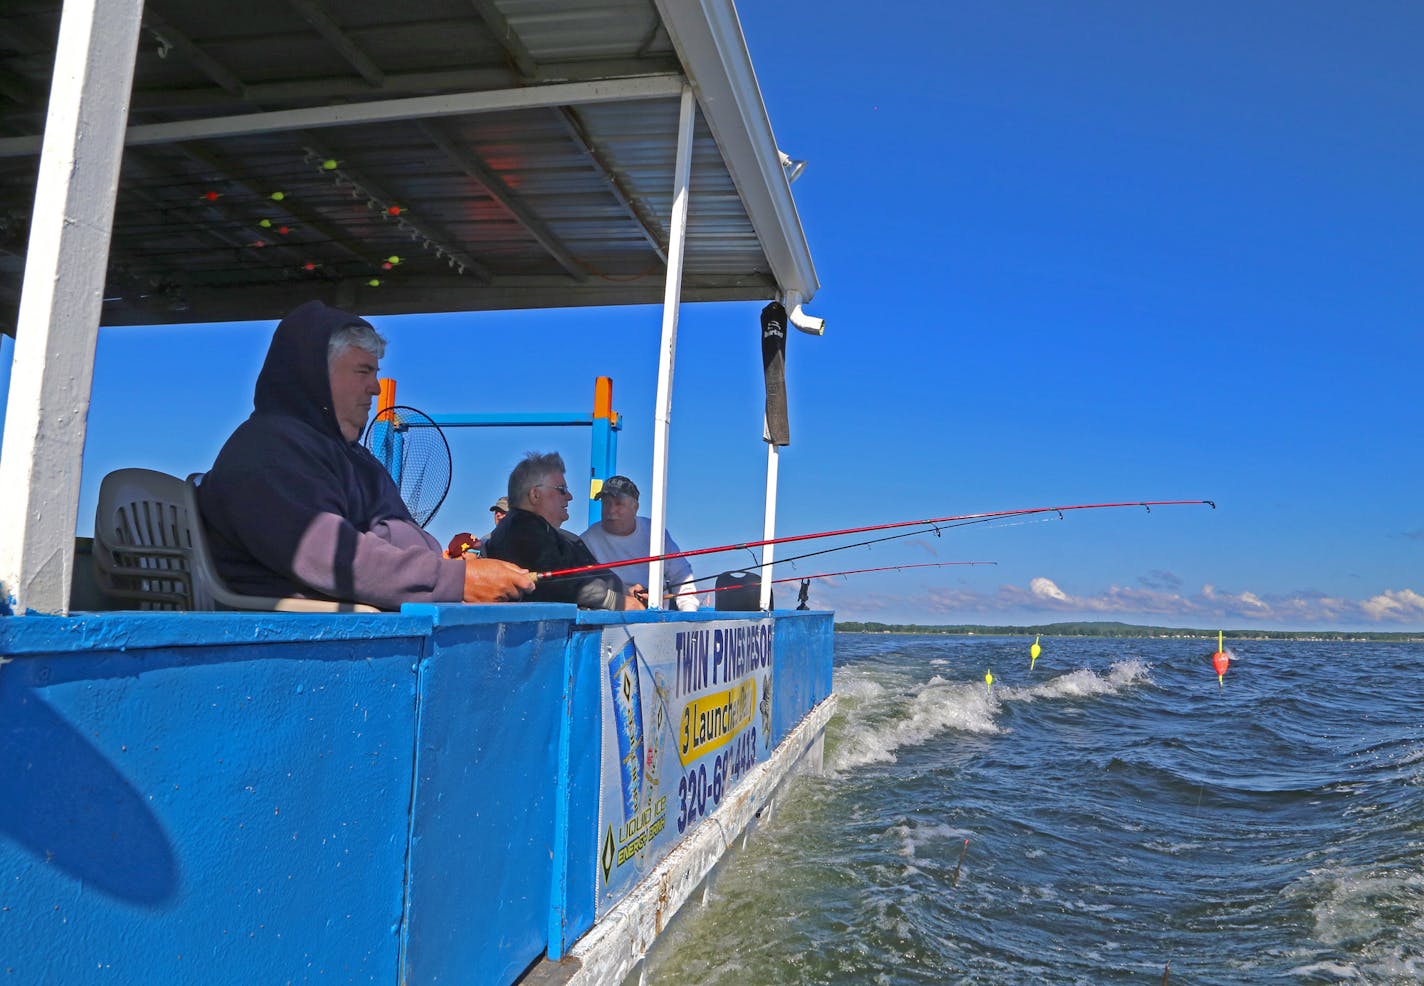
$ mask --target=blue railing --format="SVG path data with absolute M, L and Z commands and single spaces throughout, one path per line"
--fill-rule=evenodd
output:
M 409 606 L 399 615 L 117 613 L 0 619 L 0 805 L 0 966 L 26 982 L 232 983 L 306 981 L 381 983 L 510 982 L 542 955 L 561 955 L 623 887 L 597 862 L 614 825 L 600 786 L 610 784 L 604 752 L 608 641 L 643 640 L 758 622 L 765 614 L 588 614 L 560 604 Z M 831 690 L 831 614 L 774 613 L 768 711 L 774 745 Z

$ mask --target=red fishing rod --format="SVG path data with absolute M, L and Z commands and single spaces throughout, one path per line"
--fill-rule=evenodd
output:
M 1154 506 L 1189 505 L 1208 505 L 1215 509 L 1215 503 L 1210 500 L 1166 500 L 1055 506 L 967 514 L 873 525 L 823 532 L 819 532 L 753 541 L 575 567 L 547 572 L 532 573 L 535 580 L 574 575 L 665 560 L 747 549 L 757 547 L 914 526 L 929 526 L 959 522 L 975 522 L 1055 512 L 1061 516 L 1067 511 L 1136 507 L 1141 506 L 1149 511 Z
M 965 565 L 998 565 L 995 561 L 954 561 L 941 563 L 921 563 L 858 569 L 791 577 L 771 580 L 770 585 L 815 579 L 882 571 L 898 571 L 908 569 Z M 691 595 L 699 595 L 703 592 L 713 593 L 748 587 L 760 587 L 758 582 L 738 585 L 722 586 L 711 589 L 698 591 L 697 590 L 665 594 L 664 598 L 674 598 Z

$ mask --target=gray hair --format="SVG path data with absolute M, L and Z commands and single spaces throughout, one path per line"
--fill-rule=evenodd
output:
M 329 368 L 347 349 L 358 348 L 370 353 L 378 359 L 383 358 L 387 341 L 366 321 L 354 321 L 335 330 L 329 338 L 327 355 Z
M 508 485 L 508 494 L 510 505 L 520 507 L 525 503 L 529 492 L 551 474 L 566 471 L 565 463 L 558 452 L 540 453 L 531 451 L 515 466 L 510 475 Z

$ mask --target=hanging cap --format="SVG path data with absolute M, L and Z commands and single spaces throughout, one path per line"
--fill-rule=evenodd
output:
M 476 549 L 479 545 L 479 539 L 467 532 L 463 532 L 454 536 L 449 543 L 447 553 L 450 558 L 460 558 L 467 552 Z
M 492 512 L 497 511 L 507 513 L 509 512 L 509 501 L 507 496 L 501 496 L 488 508 Z
M 595 499 L 601 499 L 607 496 L 625 496 L 637 500 L 641 499 L 637 486 L 625 476 L 615 475 L 604 482 L 600 492 L 596 494 Z

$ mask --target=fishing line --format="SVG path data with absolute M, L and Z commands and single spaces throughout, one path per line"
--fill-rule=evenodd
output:
M 1061 519 L 1066 511 L 1142 507 L 1150 513 L 1153 506 L 1198 505 L 1216 506 L 1212 500 L 1163 500 L 1053 506 L 997 511 L 912 520 L 765 539 L 581 566 L 532 574 L 536 580 L 584 574 L 632 565 L 782 544 L 905 527 L 939 527 L 962 526 L 973 523 L 1056 512 Z
M 845 545 L 822 549 L 787 558 L 776 559 L 771 562 L 758 562 L 753 554 L 753 564 L 745 566 L 740 570 L 747 571 L 759 569 L 772 565 L 788 564 L 829 553 L 872 545 L 898 539 L 921 536 L 933 533 L 936 537 L 940 537 L 943 530 L 987 522 L 982 520 L 977 520 L 953 524 L 939 525 L 923 530 L 904 532 Z M 693 584 L 718 578 L 719 573 L 687 580 Z
M 977 524 L 989 524 L 991 520 L 975 520 L 952 524 L 938 525 L 925 530 L 908 532 L 820 550 L 786 558 L 780 558 L 770 562 L 763 562 L 746 568 L 762 568 L 768 565 L 787 564 L 828 553 L 871 545 L 896 539 L 920 536 L 933 533 L 937 537 L 941 537 L 944 530 Z M 1003 529 L 1008 527 L 1051 522 L 1051 518 L 1034 518 L 1036 519 L 994 525 L 988 529 L 992 530 Z M 693 582 L 704 581 L 718 577 L 715 575 L 689 580 Z
M 996 565 L 998 562 L 974 561 L 953 561 L 947 562 L 906 564 L 795 576 L 771 580 L 771 585 L 821 578 L 858 574 L 870 572 L 897 571 L 916 568 L 967 565 Z M 743 588 L 753 587 L 760 583 L 749 583 L 736 585 L 720 586 L 710 590 L 701 591 L 713 593 Z M 674 598 L 691 595 L 700 595 L 699 590 L 665 594 L 663 598 Z

